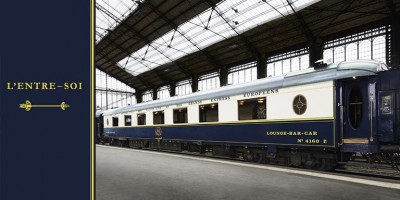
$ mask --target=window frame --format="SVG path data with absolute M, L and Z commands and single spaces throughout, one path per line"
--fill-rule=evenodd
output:
M 161 124 L 165 124 L 165 111 L 163 110 L 158 110 L 160 111 L 155 111 L 151 112 L 153 113 L 153 124 L 156 125 Z M 155 123 L 155 117 L 157 112 L 161 112 L 162 114 L 162 119 L 161 122 L 163 123 Z
M 219 122 L 219 108 L 218 103 L 211 103 L 207 104 L 203 104 L 199 105 L 199 123 L 214 122 Z M 209 105 L 209 108 L 214 109 L 216 110 L 217 114 L 217 120 L 215 121 L 202 121 L 202 112 L 204 112 L 206 108 L 207 110 Z M 212 106 L 213 105 L 215 106 Z
M 188 109 L 187 107 L 183 107 L 181 108 L 177 108 L 173 109 L 173 124 L 183 124 L 188 123 Z M 176 122 L 175 117 L 175 112 L 180 110 L 185 110 L 186 112 L 186 116 L 184 122 Z
M 146 119 L 146 113 L 137 113 L 137 124 L 138 126 L 142 126 L 147 124 Z M 145 123 L 139 123 L 139 115 L 141 119 L 142 116 L 144 120 L 143 122 Z
M 112 126 L 114 127 L 118 127 L 119 125 L 119 117 L 118 116 L 116 117 L 112 117 Z
M 127 126 L 132 126 L 132 115 L 124 115 L 124 125 Z M 127 117 L 131 118 L 130 119 L 129 124 L 127 124 Z
M 237 119 L 238 121 L 253 120 L 263 120 L 267 119 L 267 100 L 265 96 L 261 97 L 260 97 L 245 99 L 241 99 L 237 100 L 237 114 L 238 112 Z M 249 102 L 251 102 L 253 107 L 251 113 L 252 116 L 251 119 L 241 119 L 241 112 L 240 106 L 243 106 L 246 101 Z M 264 117 L 262 118 L 255 118 L 253 117 L 259 113 L 254 113 L 254 109 L 260 109 L 255 107 L 259 104 L 263 103 L 264 107 L 265 105 L 264 112 Z M 263 102 L 259 102 L 262 100 Z M 243 104 L 241 103 L 242 101 L 243 103 Z

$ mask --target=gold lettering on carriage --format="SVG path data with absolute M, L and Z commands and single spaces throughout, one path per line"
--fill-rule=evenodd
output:
M 221 96 L 223 97 L 219 97 L 210 99 L 212 103 L 213 102 L 216 102 L 226 100 L 230 100 L 230 96 Z
M 317 136 L 318 134 L 318 132 L 316 131 L 268 131 L 267 130 L 266 135 L 271 136 Z
M 194 101 L 187 103 L 190 105 L 202 104 L 202 101 L 200 100 L 198 101 Z
M 244 92 L 243 97 L 251 97 L 263 95 L 278 93 L 280 91 L 277 89 L 272 89 L 270 90 L 266 90 L 253 92 L 245 93 Z

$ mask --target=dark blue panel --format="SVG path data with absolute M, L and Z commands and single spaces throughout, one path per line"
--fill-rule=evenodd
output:
M 342 82 L 342 86 L 343 94 L 342 92 L 343 104 L 344 107 L 343 112 L 343 139 L 354 138 L 370 138 L 370 126 L 369 111 L 370 107 L 369 94 L 369 79 L 363 78 L 365 79 L 346 80 Z M 351 112 L 350 97 L 351 93 L 355 88 L 359 88 L 361 93 L 361 97 L 357 97 L 362 101 L 361 116 L 361 120 L 358 125 L 358 127 L 353 127 L 350 116 L 356 114 Z
M 392 102 L 394 118 L 392 122 L 389 123 L 393 123 L 389 125 L 387 120 L 384 124 L 380 125 L 386 127 L 379 127 L 386 129 L 382 132 L 387 133 L 387 132 L 393 124 L 393 136 L 394 137 L 387 135 L 389 134 L 384 135 L 381 141 L 385 141 L 386 142 L 394 140 L 400 141 L 400 69 L 394 69 L 388 71 L 380 72 L 378 78 L 379 76 L 379 82 L 378 80 L 379 86 L 378 91 L 389 91 L 393 92 L 393 97 Z
M 380 91 L 378 97 L 378 126 L 379 140 L 383 142 L 391 142 L 394 140 L 394 136 L 395 114 L 395 96 L 393 91 Z
M 377 153 L 379 149 L 378 146 L 379 145 L 362 144 L 343 144 L 340 148 L 341 151 L 344 152 L 354 152 L 371 153 Z
M 227 124 L 188 125 L 174 126 L 160 126 L 162 133 L 162 139 L 173 140 L 187 140 L 194 141 L 217 142 L 239 143 L 270 144 L 295 145 L 330 146 L 334 146 L 334 140 L 335 138 L 333 125 L 334 121 L 327 121 L 297 122 L 263 123 L 249 123 Z M 157 126 L 147 126 L 145 127 L 119 128 L 105 128 L 106 136 L 112 137 L 135 138 L 146 138 L 153 139 L 157 137 L 156 132 Z
M 0 1 L 0 96 L 1 100 L 0 109 L 0 200 L 38 199 L 43 200 L 90 200 L 90 194 L 90 109 L 90 0 L 71 0 L 65 1 L 43 0 L 38 1 L 26 0 Z M 83 90 L 65 90 L 61 89 L 51 90 L 6 90 L 6 82 L 54 82 L 61 85 L 65 82 L 83 82 Z M 72 106 L 63 112 L 60 108 L 33 108 L 29 112 L 19 108 L 19 104 L 23 103 L 28 99 L 34 104 L 46 104 L 59 105 L 63 101 Z
M 396 115 L 396 119 L 394 131 L 396 133 L 395 136 L 395 141 L 396 139 L 399 143 L 400 141 L 400 88 L 396 93 L 395 111 Z
M 400 90 L 400 69 L 394 69 L 392 70 L 379 72 L 380 84 L 380 89 L 383 90 Z

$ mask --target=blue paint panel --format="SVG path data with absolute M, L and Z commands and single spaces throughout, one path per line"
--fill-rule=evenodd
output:
M 380 140 L 380 141 L 389 142 L 393 140 L 399 142 L 400 140 L 400 78 L 399 80 L 400 74 L 400 69 L 394 69 L 387 71 L 379 72 L 379 91 L 385 91 L 383 92 L 389 91 L 393 92 L 392 107 L 393 105 L 393 120 L 390 122 L 386 121 L 385 124 L 382 124 L 379 131 L 384 134 Z M 393 135 L 390 134 L 392 126 L 393 128 Z M 379 105 L 379 108 L 382 108 L 382 105 Z
M 172 140 L 185 140 L 192 141 L 215 142 L 240 143 L 267 144 L 299 145 L 320 146 L 334 146 L 334 135 L 333 120 L 327 120 L 329 121 L 296 122 L 262 123 L 219 124 L 171 126 L 160 126 L 162 131 L 161 139 Z M 144 138 L 153 139 L 157 138 L 156 133 L 155 134 L 157 126 L 145 126 L 147 127 L 117 128 L 105 128 L 105 136 L 113 137 L 134 138 Z
M 399 80 L 400 74 L 400 69 L 391 69 L 393 70 L 379 72 L 380 84 L 380 90 L 388 91 L 389 90 L 399 90 L 400 88 L 400 78 Z
M 379 150 L 378 145 L 362 144 L 343 144 L 340 148 L 342 152 L 354 152 L 371 153 L 377 153 Z
M 392 91 L 380 91 L 379 93 L 378 106 L 378 126 L 379 136 L 380 134 L 379 140 L 383 142 L 390 142 L 394 141 L 394 130 L 395 116 L 394 105 L 395 99 L 394 92 Z
M 369 79 L 362 78 L 355 80 L 346 80 L 342 82 L 344 112 L 343 113 L 343 139 L 364 138 L 370 138 L 370 132 L 369 107 L 370 109 L 369 100 Z M 351 118 L 356 112 L 351 112 L 351 103 L 350 101 L 352 92 L 357 88 L 361 89 L 360 90 L 361 96 L 356 95 L 361 101 L 361 117 L 358 126 L 353 126 L 356 125 L 352 123 Z

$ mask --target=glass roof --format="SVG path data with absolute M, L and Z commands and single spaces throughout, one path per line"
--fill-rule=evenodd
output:
M 319 1 L 320 0 L 261 0 L 257 1 L 237 0 L 226 0 L 219 3 L 215 8 L 211 8 L 196 16 L 178 27 L 161 36 L 157 39 L 118 62 L 119 66 L 135 76 L 164 64 L 171 62 L 184 56 L 200 50 L 225 39 L 236 36 L 244 32 L 257 26 L 273 20 L 293 13 L 293 9 L 297 11 Z
M 136 1 L 130 0 L 96 0 L 96 42 L 98 42 L 113 29 L 134 10 L 136 9 L 138 5 Z

